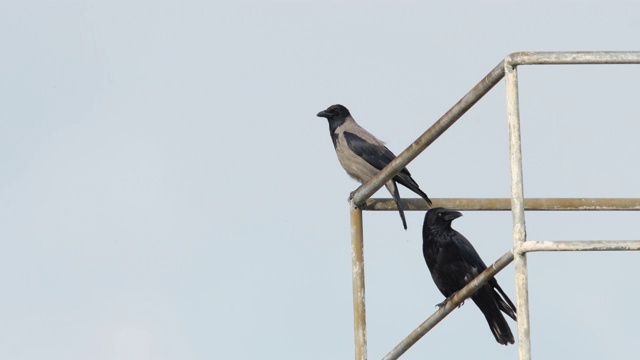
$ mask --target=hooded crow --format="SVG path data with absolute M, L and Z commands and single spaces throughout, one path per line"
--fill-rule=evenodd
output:
M 323 117 L 328 120 L 330 133 L 337 156 L 340 163 L 348 175 L 363 184 L 368 181 L 394 159 L 395 155 L 378 139 L 366 130 L 357 124 L 346 107 L 336 104 L 318 113 L 317 117 Z M 396 203 L 405 231 L 407 227 L 399 193 L 397 183 L 401 184 L 420 196 L 431 206 L 431 201 L 414 180 L 408 170 L 404 168 L 385 185 Z

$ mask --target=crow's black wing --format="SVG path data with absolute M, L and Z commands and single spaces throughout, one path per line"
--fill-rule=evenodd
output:
M 380 170 L 381 170 L 391 162 L 396 157 L 387 147 L 370 143 L 355 134 L 348 132 L 344 132 L 343 134 L 349 148 L 356 154 L 361 157 L 371 165 Z M 424 192 L 420 190 L 418 184 L 412 179 L 411 175 L 407 169 L 403 168 L 393 179 L 422 197 L 430 206 L 432 202 Z
M 478 269 L 478 273 L 482 272 L 487 268 L 485 264 L 478 254 L 475 249 L 469 241 L 461 234 L 454 230 L 456 236 L 452 236 L 452 240 L 455 242 L 456 246 L 459 250 L 460 254 L 467 263 L 473 267 Z
M 454 238 L 461 255 L 467 263 L 476 268 L 479 274 L 487 268 L 485 264 L 469 241 L 461 234 L 456 232 L 456 236 Z M 487 283 L 488 285 L 497 290 L 497 292 L 494 297 L 497 302 L 500 309 L 515 320 L 516 307 L 515 306 L 502 289 L 495 278 L 491 278 Z
M 355 134 L 348 132 L 344 132 L 343 134 L 349 148 L 355 153 L 377 169 L 381 170 L 393 160 L 395 156 L 389 149 L 384 146 L 370 143 Z

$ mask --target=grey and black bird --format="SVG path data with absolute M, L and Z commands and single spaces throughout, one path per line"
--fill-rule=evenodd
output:
M 447 300 L 487 268 L 485 264 L 469 241 L 461 234 L 451 227 L 452 221 L 463 215 L 459 212 L 441 208 L 432 208 L 426 214 L 423 227 L 423 254 L 432 277 L 437 287 Z M 516 321 L 516 307 L 511 301 L 499 285 L 496 279 L 492 278 L 475 293 L 470 297 L 484 315 L 497 342 L 504 345 L 514 344 L 514 337 L 506 320 L 501 311 Z
M 394 159 L 395 155 L 387 148 L 383 142 L 356 123 L 349 111 L 345 106 L 337 104 L 331 106 L 317 114 L 318 117 L 325 117 L 328 121 L 331 138 L 340 164 L 351 177 L 363 184 L 368 181 Z M 414 180 L 407 169 L 403 168 L 400 172 L 389 181 L 385 185 L 392 196 L 397 206 L 405 229 L 407 229 L 406 222 L 397 185 L 401 184 L 420 196 L 431 206 L 431 201 Z

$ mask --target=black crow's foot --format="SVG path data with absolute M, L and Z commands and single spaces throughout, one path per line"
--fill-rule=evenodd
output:
M 453 295 L 451 296 L 446 298 L 440 303 L 436 304 L 436 307 L 441 308 L 448 302 Z
M 452 299 L 452 298 L 455 294 L 455 293 L 450 296 L 446 298 L 445 299 L 445 300 L 440 303 L 436 304 L 437 305 L 435 306 L 440 308 L 444 306 L 448 301 Z M 464 301 L 458 305 L 458 308 L 462 307 L 463 304 L 464 306 Z

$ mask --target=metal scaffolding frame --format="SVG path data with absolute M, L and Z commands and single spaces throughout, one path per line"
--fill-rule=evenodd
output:
M 507 56 L 448 111 L 395 159 L 368 182 L 355 191 L 349 203 L 351 222 L 355 360 L 367 360 L 366 341 L 366 325 L 362 210 L 397 210 L 391 199 L 368 199 L 378 190 L 442 134 L 502 79 L 506 76 L 506 96 L 510 151 L 511 198 L 499 199 L 434 199 L 435 205 L 460 210 L 510 210 L 512 214 L 513 247 L 475 279 L 457 293 L 385 356 L 384 360 L 397 359 L 425 334 L 486 282 L 511 262 L 515 262 L 516 297 L 519 353 L 519 360 L 531 360 L 529 317 L 527 263 L 526 253 L 534 251 L 573 251 L 640 250 L 640 240 L 626 241 L 526 241 L 525 210 L 568 211 L 609 211 L 613 210 L 640 211 L 640 198 L 608 199 L 583 199 L 551 198 L 545 199 L 525 199 L 523 189 L 517 67 L 521 65 L 560 64 L 640 64 L 640 52 L 517 52 Z M 421 199 L 409 199 L 402 202 L 407 210 L 427 210 L 427 204 Z

